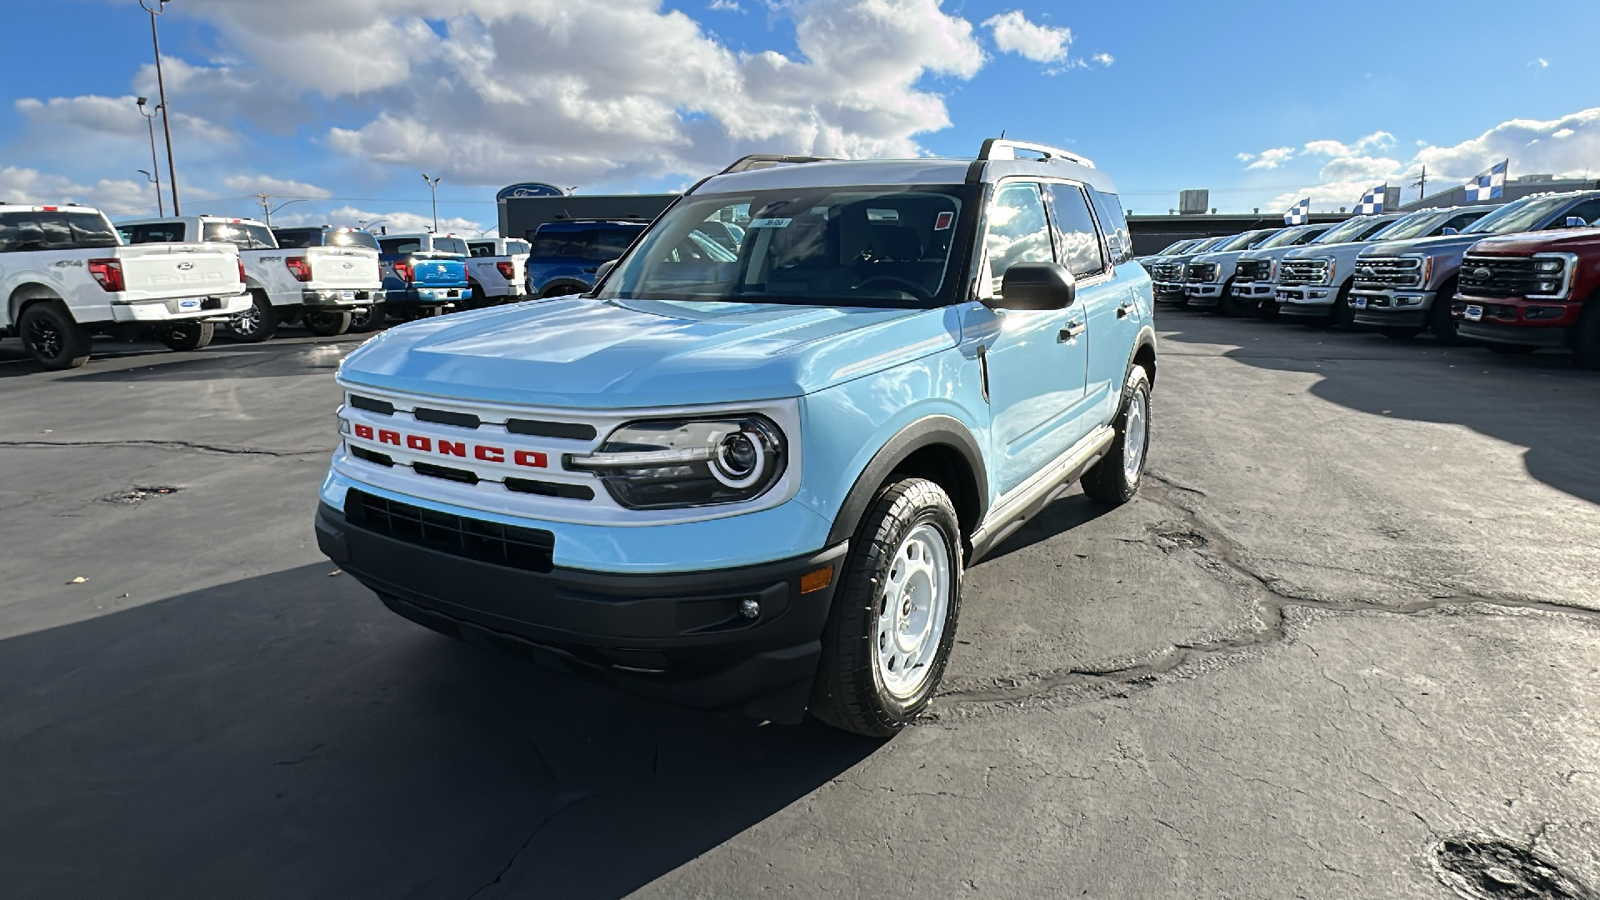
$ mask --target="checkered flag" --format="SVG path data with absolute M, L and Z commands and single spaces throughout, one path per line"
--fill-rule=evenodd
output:
M 1354 215 L 1378 215 L 1384 213 L 1386 194 L 1388 187 L 1386 183 L 1365 193 L 1354 207 Z
M 1479 202 L 1501 198 L 1510 160 L 1506 160 L 1478 176 L 1465 185 L 1467 202 Z
M 1311 202 L 1309 197 L 1303 199 L 1284 214 L 1285 225 L 1302 225 L 1307 224 Z

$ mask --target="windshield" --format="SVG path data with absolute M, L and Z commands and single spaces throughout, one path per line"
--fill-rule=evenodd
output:
M 1328 244 L 1343 243 L 1356 240 L 1359 234 L 1374 224 L 1373 217 L 1356 217 L 1350 219 L 1330 230 L 1311 244 Z
M 1193 239 L 1176 241 L 1155 255 L 1168 255 L 1180 253 L 1184 251 L 1197 242 Z
M 264 225 L 252 223 L 232 222 L 204 222 L 202 229 L 202 240 L 207 242 L 231 243 L 242 249 L 279 249 L 278 245 L 271 231 Z
M 1263 237 L 1263 233 L 1251 231 L 1243 233 L 1235 236 L 1214 248 L 1218 252 L 1247 249 L 1252 246 L 1254 242 Z
M 333 246 L 358 246 L 376 250 L 380 249 L 376 237 L 369 232 L 362 230 L 338 230 L 326 234 L 326 243 Z
M 966 186 L 836 187 L 795 188 L 685 198 L 654 224 L 601 288 L 601 298 L 796 303 L 835 306 L 902 306 L 908 302 L 929 305 L 947 284 L 957 222 L 970 189 Z M 992 224 L 1002 239 L 1007 230 L 1000 214 L 1012 210 L 996 203 Z M 1005 250 L 990 247 L 991 258 Z
M 1194 254 L 1214 249 L 1220 244 L 1237 236 L 1220 236 L 1202 240 L 1182 252 L 1186 254 Z
M 1409 215 L 1394 222 L 1372 235 L 1372 241 L 1385 241 L 1409 239 L 1429 234 L 1450 214 L 1443 212 L 1421 212 Z
M 1273 235 L 1255 248 L 1264 250 L 1282 247 L 1292 246 L 1300 242 L 1312 228 L 1304 227 L 1286 228 Z
M 1488 214 L 1461 232 L 1465 234 L 1487 233 L 1492 234 L 1508 234 L 1532 230 L 1544 219 L 1564 207 L 1571 202 L 1571 198 L 1564 196 L 1530 198 L 1509 204 Z

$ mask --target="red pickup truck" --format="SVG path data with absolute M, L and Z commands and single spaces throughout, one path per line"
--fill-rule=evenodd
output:
M 1459 337 L 1504 352 L 1529 352 L 1541 348 L 1571 349 L 1580 367 L 1600 369 L 1600 226 L 1487 238 L 1473 246 L 1464 257 L 1452 311 L 1459 321 Z

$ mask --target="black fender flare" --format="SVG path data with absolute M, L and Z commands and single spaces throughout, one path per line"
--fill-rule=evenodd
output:
M 988 498 L 987 475 L 983 452 L 977 440 L 963 423 L 953 417 L 936 414 L 915 421 L 897 433 L 877 451 L 854 482 L 835 516 L 827 541 L 828 547 L 851 538 L 880 487 L 897 467 L 919 449 L 941 445 L 949 447 L 962 457 L 972 478 L 973 503 L 971 528 L 975 529 L 987 514 Z M 962 497 L 952 497 L 960 509 Z
M 1149 378 L 1152 388 L 1156 381 L 1157 357 L 1156 338 L 1153 326 L 1147 323 L 1142 325 L 1130 351 L 1127 368 L 1125 373 L 1138 363 L 1138 357 L 1148 349 L 1150 360 Z

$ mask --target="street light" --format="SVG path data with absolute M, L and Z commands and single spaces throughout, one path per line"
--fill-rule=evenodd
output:
M 169 181 L 174 203 L 174 215 L 181 215 L 178 185 L 175 172 L 175 166 L 170 129 L 170 112 L 164 90 L 164 80 L 156 18 L 164 12 L 165 5 L 172 0 L 152 0 L 156 5 L 152 8 L 146 0 L 139 0 L 140 6 L 149 13 L 158 79 L 158 95 L 160 103 L 157 109 L 162 115 L 169 170 Z
M 437 205 L 436 190 L 437 185 L 442 179 L 442 177 L 435 177 L 431 178 L 428 174 L 422 172 L 422 177 L 429 186 L 432 197 L 433 233 L 438 231 Z
M 141 170 L 154 184 L 158 202 L 158 215 L 164 217 L 164 208 L 159 176 L 159 161 L 157 154 L 153 126 L 153 121 L 157 113 L 162 111 L 162 106 L 158 105 L 154 110 L 147 112 L 147 97 L 139 96 L 136 101 L 140 114 L 146 117 L 152 157 L 152 168 L 154 174 Z
M 265 224 L 270 230 L 271 225 L 270 216 L 288 205 L 298 202 L 304 202 L 309 198 L 300 198 L 288 200 L 275 206 L 269 205 L 273 195 L 265 193 L 258 193 L 253 195 L 258 201 L 263 209 Z

